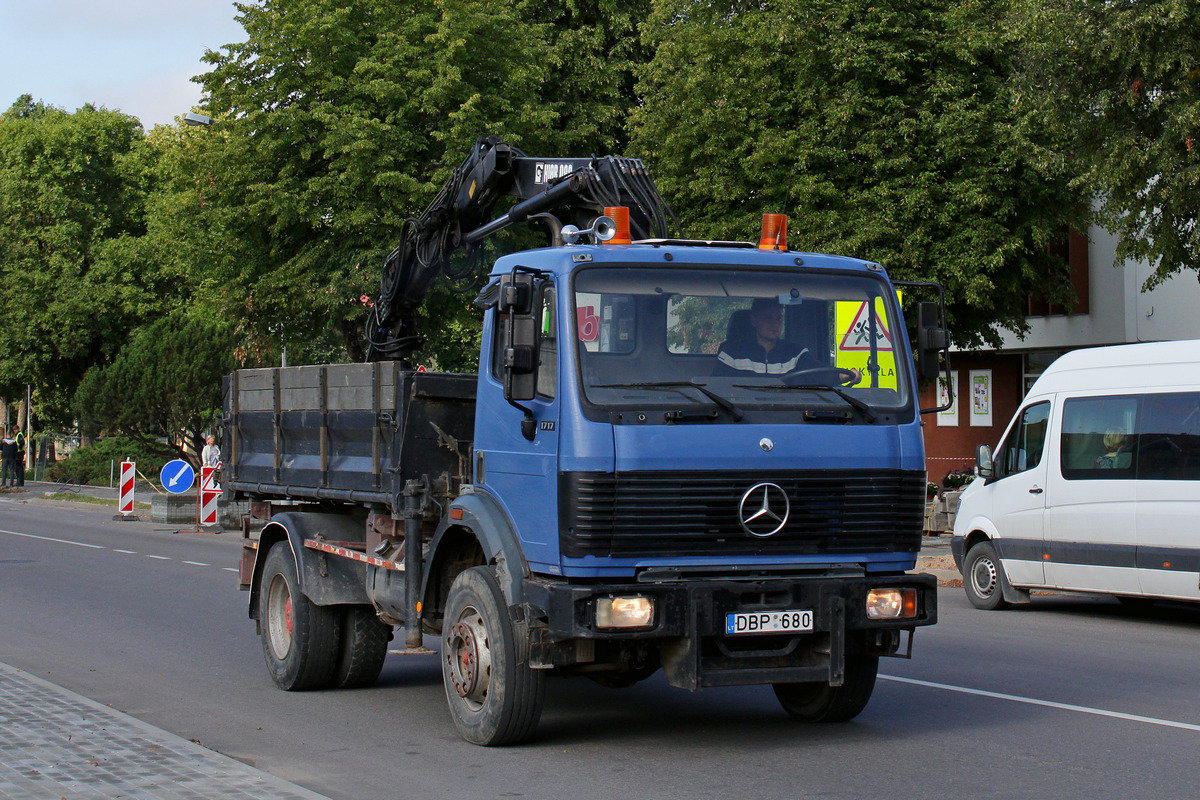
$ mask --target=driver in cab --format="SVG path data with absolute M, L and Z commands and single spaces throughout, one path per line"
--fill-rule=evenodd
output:
M 736 323 L 732 324 L 728 339 L 722 343 L 717 355 L 718 364 L 713 373 L 717 376 L 732 376 L 752 374 L 782 376 L 799 371 L 824 367 L 809 350 L 782 338 L 784 316 L 782 307 L 776 298 L 755 298 L 749 310 L 749 330 L 735 330 Z M 855 369 L 853 379 L 850 384 L 858 383 L 861 379 L 861 371 Z

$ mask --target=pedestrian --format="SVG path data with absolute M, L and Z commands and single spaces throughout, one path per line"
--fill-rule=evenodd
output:
M 16 469 L 17 487 L 24 487 L 26 466 L 27 462 L 26 453 L 27 436 L 25 432 L 18 430 L 15 438 L 17 446 Z
M 4 429 L 0 429 L 0 487 L 16 485 L 17 466 L 16 462 L 17 456 L 17 443 L 15 438 L 9 437 Z
M 221 457 L 220 449 L 216 444 L 215 436 L 209 435 L 206 440 L 206 444 L 202 450 L 201 458 L 203 466 L 217 467 L 220 463 Z

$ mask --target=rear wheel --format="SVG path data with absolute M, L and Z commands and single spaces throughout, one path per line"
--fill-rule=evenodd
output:
M 261 626 L 264 657 L 271 677 L 280 688 L 291 691 L 324 688 L 329 685 L 337 662 L 340 628 L 339 612 L 335 608 L 317 606 L 299 591 L 295 562 L 287 542 L 279 541 L 271 548 L 264 563 L 259 603 L 259 618 Z
M 371 606 L 343 606 L 341 625 L 341 643 L 339 659 L 332 678 L 332 685 L 339 688 L 363 688 L 373 685 L 377 679 L 387 656 L 388 644 L 391 637 L 391 627 L 381 622 Z
M 984 541 L 975 545 L 968 551 L 963 568 L 963 583 L 965 592 L 969 600 L 975 607 L 986 610 L 995 610 L 1007 608 L 1009 604 L 1003 597 L 1003 569 L 994 547 L 990 542 Z
M 782 707 L 793 717 L 810 722 L 842 722 L 854 718 L 865 708 L 873 692 L 878 670 L 878 656 L 847 655 L 845 660 L 843 685 L 835 687 L 823 682 L 776 684 L 772 687 Z
M 469 742 L 486 746 L 512 744 L 525 740 L 532 734 L 540 717 L 544 696 L 544 674 L 528 666 L 528 642 L 515 637 L 504 597 L 490 568 L 481 566 L 465 570 L 456 577 L 450 588 L 445 612 L 441 658 L 445 692 L 452 717 L 461 736 Z

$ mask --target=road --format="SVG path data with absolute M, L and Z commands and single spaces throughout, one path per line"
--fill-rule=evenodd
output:
M 260 646 L 233 571 L 240 546 L 236 534 L 173 533 L 170 526 L 111 521 L 111 510 L 79 510 L 0 497 L 0 661 L 335 800 L 422 798 L 798 798 L 1191 798 L 1200 779 L 1200 695 L 1195 664 L 1200 635 L 1200 609 L 1181 606 L 1135 612 L 1102 598 L 1039 596 L 1030 607 L 1006 612 L 977 612 L 958 589 L 942 588 L 940 624 L 918 632 L 912 661 L 885 660 L 874 699 L 856 722 L 827 726 L 800 726 L 784 715 L 768 687 L 739 687 L 692 694 L 669 688 L 659 676 L 628 690 L 605 689 L 585 679 L 552 680 L 537 740 L 518 748 L 484 749 L 460 741 L 446 713 L 436 658 L 390 656 L 377 687 L 355 691 L 290 693 L 275 690 L 263 667 Z

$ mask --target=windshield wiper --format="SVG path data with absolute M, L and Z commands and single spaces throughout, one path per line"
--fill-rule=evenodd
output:
M 744 416 L 740 409 L 729 400 L 713 392 L 703 385 L 692 381 L 673 381 L 669 382 L 648 382 L 595 385 L 593 388 L 675 389 L 680 388 L 692 388 L 699 391 L 721 408 L 730 414 L 735 421 L 740 421 Z
M 833 392 L 851 406 L 860 412 L 866 422 L 873 423 L 876 417 L 870 406 L 864 402 L 850 395 L 840 388 L 825 384 L 790 385 L 788 384 L 755 386 L 751 385 L 741 385 L 735 384 L 735 388 L 744 388 L 757 390 L 778 391 L 811 390 L 826 391 Z

